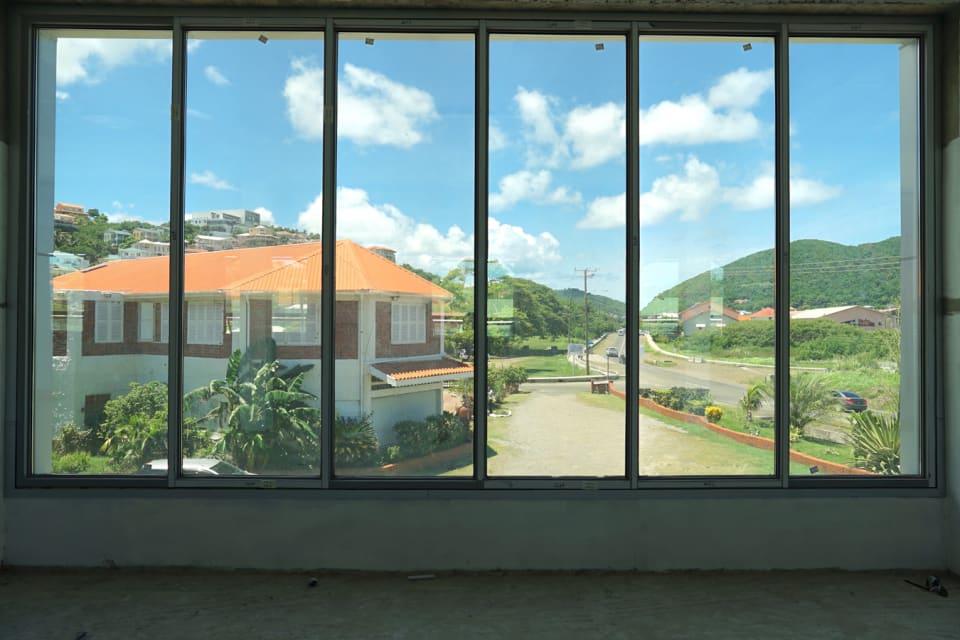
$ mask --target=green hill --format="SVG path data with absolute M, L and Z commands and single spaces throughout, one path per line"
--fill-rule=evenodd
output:
M 625 303 L 606 296 L 596 294 L 588 293 L 588 305 L 595 311 L 617 319 L 622 320 L 626 318 L 626 307 Z M 560 298 L 565 301 L 571 301 L 575 303 L 583 304 L 583 290 L 572 288 L 554 290 Z
M 791 307 L 805 309 L 856 304 L 865 306 L 886 307 L 899 305 L 900 273 L 899 269 L 900 237 L 892 237 L 882 241 L 852 246 L 820 240 L 798 240 L 791 243 Z M 774 305 L 774 250 L 769 249 L 746 256 L 715 270 L 704 272 L 660 293 L 641 311 L 641 315 L 650 316 L 667 311 L 681 311 L 700 301 L 719 298 L 729 307 L 750 312 Z

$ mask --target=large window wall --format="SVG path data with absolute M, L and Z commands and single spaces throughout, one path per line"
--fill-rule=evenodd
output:
M 933 351 L 930 177 L 924 172 L 929 126 L 929 32 L 923 24 L 877 38 L 781 24 L 710 30 L 624 21 L 584 26 L 579 23 L 323 21 L 238 30 L 236 23 L 185 19 L 173 29 L 34 28 L 31 279 L 23 281 L 34 323 L 24 324 L 29 394 L 20 480 L 25 485 L 102 483 L 181 486 L 653 489 L 695 487 L 931 487 L 935 480 L 932 416 L 938 399 Z

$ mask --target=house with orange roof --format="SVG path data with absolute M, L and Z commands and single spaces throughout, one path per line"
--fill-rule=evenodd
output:
M 679 313 L 679 323 L 684 335 L 688 336 L 700 330 L 710 327 L 721 327 L 740 320 L 740 315 L 734 310 L 723 305 L 721 301 L 716 299 L 697 303 Z
M 775 309 L 772 307 L 765 307 L 753 313 L 741 316 L 739 320 L 743 321 L 766 320 L 771 321 L 775 319 Z
M 335 344 L 325 352 L 336 358 L 335 397 L 337 413 L 351 418 L 369 413 L 382 441 L 391 442 L 393 425 L 400 420 L 420 419 L 443 411 L 443 382 L 473 377 L 472 367 L 445 355 L 444 331 L 435 329 L 451 294 L 435 284 L 348 239 L 336 243 Z M 320 307 L 322 248 L 319 242 L 190 253 L 184 257 L 184 391 L 189 391 L 224 377 L 229 355 L 269 336 L 277 342 L 277 358 L 284 364 L 313 364 L 303 388 L 320 397 L 320 359 L 325 355 L 320 335 Z M 54 332 L 53 356 L 62 375 L 71 376 L 71 384 L 61 387 L 74 396 L 62 399 L 60 412 L 79 425 L 108 400 L 128 392 L 129 382 L 167 381 L 169 330 L 169 256 L 107 262 L 51 279 L 55 305 L 69 320 Z

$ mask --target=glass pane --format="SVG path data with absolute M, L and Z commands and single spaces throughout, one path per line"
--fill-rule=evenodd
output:
M 339 476 L 403 476 L 472 475 L 473 304 L 474 182 L 474 42 L 471 36 L 438 36 L 409 34 L 355 33 L 339 35 L 337 174 L 337 234 L 335 474 Z M 302 217 L 308 229 L 320 230 L 320 199 Z
M 790 387 L 791 457 L 804 465 L 797 473 L 840 475 L 916 475 L 921 472 L 919 296 L 919 195 L 918 41 L 792 40 L 790 49 L 792 142 L 791 163 L 791 374 Z M 822 100 L 823 87 L 830 87 L 829 100 Z
M 624 476 L 626 427 L 621 377 L 624 336 L 617 331 L 625 325 L 625 40 L 618 38 L 496 36 L 490 46 L 489 264 L 488 269 L 488 474 L 492 476 Z
M 188 39 L 186 111 L 185 280 L 183 469 L 186 476 L 234 476 L 249 473 L 288 476 L 320 474 L 320 293 L 321 251 L 318 228 L 312 229 L 304 220 L 320 190 L 322 159 L 322 39 L 318 33 L 259 32 L 190 32 Z
M 772 40 L 752 38 L 643 38 L 640 43 L 640 342 L 638 358 L 640 395 L 639 470 L 641 476 L 768 476 L 775 472 L 772 384 L 770 380 L 774 362 L 775 135 L 774 54 Z
M 71 31 L 42 30 L 38 38 L 34 288 L 34 427 L 32 445 L 32 472 L 43 474 L 134 474 L 152 460 L 167 458 L 167 343 L 160 331 L 160 314 L 169 299 L 167 262 L 168 244 L 169 198 L 171 38 L 167 32 Z

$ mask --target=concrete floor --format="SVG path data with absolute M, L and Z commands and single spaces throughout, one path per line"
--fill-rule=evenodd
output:
M 534 574 L 530 573 L 440 574 L 431 579 L 411 580 L 407 575 L 211 572 L 192 570 L 5 570 L 0 571 L 0 638 L 7 640 L 207 639 L 392 638 L 735 638 L 874 639 L 960 639 L 960 577 L 940 575 L 951 596 L 944 598 L 905 584 L 904 578 L 924 583 L 928 571 L 854 573 L 821 571 L 811 572 L 623 574 Z

